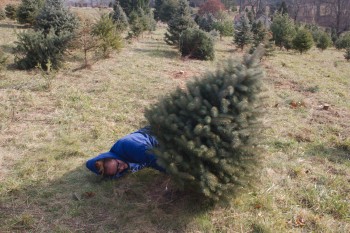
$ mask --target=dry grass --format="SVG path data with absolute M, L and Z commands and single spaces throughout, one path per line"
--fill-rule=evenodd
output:
M 50 90 L 46 88 L 46 81 L 38 71 L 19 71 L 11 67 L 13 57 L 10 53 L 15 37 L 13 29 L 0 27 L 0 33 L 8 36 L 0 38 L 0 46 L 10 56 L 8 68 L 0 73 L 0 162 L 0 232 L 350 232 L 349 204 L 350 170 L 350 124 L 349 83 L 350 65 L 342 58 L 342 52 L 330 49 L 322 53 L 315 49 L 301 56 L 292 52 L 276 51 L 276 56 L 262 61 L 268 75 L 264 81 L 269 97 L 266 106 L 268 113 L 264 119 L 267 125 L 263 166 L 260 177 L 255 188 L 246 189 L 231 201 L 231 206 L 222 205 L 212 206 L 192 194 L 177 191 L 166 176 L 151 170 L 145 170 L 115 181 L 102 181 L 86 170 L 83 163 L 89 158 L 108 149 L 116 139 L 146 124 L 143 114 L 144 109 L 163 95 L 195 76 L 216 68 L 228 57 L 240 57 L 242 53 L 234 52 L 230 37 L 218 42 L 215 62 L 205 61 L 181 60 L 177 51 L 166 45 L 162 40 L 165 29 L 163 25 L 154 32 L 131 44 L 126 44 L 123 50 L 109 59 L 97 61 L 90 69 L 79 69 L 83 62 L 82 54 L 72 51 L 65 66 L 52 81 Z M 324 103 L 331 105 L 328 110 L 321 109 Z

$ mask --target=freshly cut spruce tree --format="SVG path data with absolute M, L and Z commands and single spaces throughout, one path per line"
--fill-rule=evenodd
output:
M 179 89 L 159 100 L 159 102 L 147 110 L 145 114 L 160 145 L 154 152 L 159 157 L 158 163 L 165 168 L 178 184 L 185 186 L 195 187 L 206 196 L 213 200 L 218 200 L 230 193 L 236 188 L 246 185 L 254 172 L 259 158 L 256 147 L 261 126 L 259 119 L 262 103 L 261 93 L 262 87 L 261 82 L 264 74 L 258 63 L 262 49 L 258 49 L 252 56 L 247 55 L 242 62 L 230 60 L 225 67 L 187 84 L 186 90 Z

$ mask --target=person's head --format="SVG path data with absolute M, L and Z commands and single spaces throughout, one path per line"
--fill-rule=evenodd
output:
M 126 163 L 122 161 L 121 160 L 108 158 L 109 159 L 105 159 L 104 162 L 103 166 L 104 168 L 104 175 L 107 176 L 113 176 L 124 171 L 128 167 L 127 163 Z

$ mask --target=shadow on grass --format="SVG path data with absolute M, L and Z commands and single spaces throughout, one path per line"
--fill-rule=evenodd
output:
M 0 209 L 5 215 L 7 219 L 0 220 L 1 225 L 10 226 L 9 230 L 22 230 L 54 232 L 78 231 L 83 232 L 184 232 L 187 226 L 194 218 L 210 209 L 212 205 L 199 196 L 192 193 L 177 190 L 166 175 L 147 169 L 141 171 L 116 180 L 104 180 L 87 171 L 84 165 L 67 173 L 58 179 L 41 184 L 33 184 L 15 191 L 10 194 L 7 201 L 1 200 Z
M 13 49 L 14 47 L 10 45 L 1 45 L 0 48 L 4 53 L 12 54 L 13 53 Z
M 25 29 L 32 28 L 28 25 L 23 25 L 8 23 L 0 23 L 0 28 L 12 28 Z
M 337 163 L 349 163 L 350 165 L 350 148 L 343 145 L 330 146 L 326 144 L 313 144 L 315 145 L 311 145 L 307 148 L 306 153 L 307 154 L 315 156 L 321 156 L 325 157 L 331 161 Z
M 180 56 L 178 52 L 174 50 L 170 50 L 154 49 L 142 49 L 138 48 L 134 50 L 138 53 L 144 53 L 149 56 L 152 57 L 157 57 L 164 58 L 175 59 L 180 57 L 178 56 Z

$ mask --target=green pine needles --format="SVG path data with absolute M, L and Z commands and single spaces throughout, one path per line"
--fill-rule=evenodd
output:
M 161 146 L 154 151 L 159 158 L 158 163 L 165 168 L 178 184 L 182 186 L 198 187 L 199 191 L 212 200 L 218 200 L 230 193 L 236 188 L 248 184 L 249 179 L 255 170 L 255 166 L 258 159 L 256 145 L 261 125 L 258 119 L 260 115 L 261 97 L 261 80 L 264 74 L 259 65 L 260 49 L 251 56 L 246 56 L 242 63 L 230 60 L 224 69 L 208 74 L 204 77 L 187 84 L 187 90 L 178 89 L 147 110 L 145 114 Z

